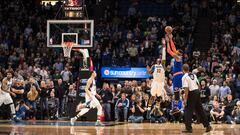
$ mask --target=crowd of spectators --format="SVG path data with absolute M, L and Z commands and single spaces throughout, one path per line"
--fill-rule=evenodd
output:
M 118 2 L 116 2 L 115 7 L 112 7 L 112 11 L 109 6 L 105 10 L 106 14 L 95 27 L 96 38 L 95 45 L 91 52 L 96 52 L 94 53 L 90 53 L 94 59 L 94 64 L 96 64 L 96 67 L 107 66 L 127 67 L 134 66 L 140 66 L 140 67 L 152 64 L 152 61 L 161 56 L 161 49 L 162 47 L 160 38 L 164 36 L 164 30 L 165 26 L 170 25 L 174 27 L 174 39 L 176 43 L 178 48 L 183 49 L 186 53 L 185 58 L 190 57 L 193 47 L 193 32 L 195 28 L 196 21 L 195 17 L 192 17 L 190 12 L 191 6 L 187 3 L 181 3 L 173 2 L 172 6 L 173 10 L 173 15 L 169 16 L 162 17 L 158 16 L 151 16 L 149 17 L 143 16 L 141 12 L 137 10 L 136 2 L 131 6 L 129 8 L 128 12 L 128 16 L 122 17 L 118 15 Z
M 239 123 L 240 119 L 240 103 L 237 99 L 240 98 L 240 69 L 239 65 L 240 45 L 240 27 L 239 23 L 240 15 L 239 7 L 235 2 L 221 0 L 217 1 L 212 0 L 209 4 L 209 9 L 215 16 L 212 21 L 212 37 L 211 39 L 212 43 L 208 52 L 193 52 L 194 38 L 193 37 L 199 10 L 206 7 L 195 1 L 191 2 L 177 0 L 172 2 L 173 14 L 165 17 L 155 16 L 147 17 L 142 15 L 135 6 L 136 2 L 128 9 L 128 16 L 119 16 L 118 11 L 118 1 L 116 0 L 114 6 L 107 6 L 104 12 L 104 16 L 95 24 L 95 33 L 94 47 L 89 50 L 95 67 L 95 71 L 100 71 L 102 66 L 121 67 L 145 67 L 151 64 L 157 58 L 161 58 L 161 49 L 162 47 L 160 38 L 164 36 L 164 27 L 170 25 L 174 27 L 174 41 L 178 49 L 184 50 L 184 63 L 191 65 L 192 72 L 197 75 L 201 85 L 201 97 L 204 108 L 208 113 L 209 119 L 216 122 Z M 25 2 L 26 1 L 2 0 L 0 6 L 0 49 L 0 81 L 4 78 L 7 71 L 11 70 L 14 71 L 14 84 L 12 88 L 12 95 L 16 108 L 17 116 L 23 119 L 58 119 L 61 117 L 69 115 L 76 104 L 76 100 L 78 87 L 76 83 L 79 70 L 79 62 L 82 56 L 75 53 L 71 59 L 64 58 L 62 52 L 52 49 L 46 48 L 46 20 L 54 18 L 60 6 L 59 3 L 54 6 L 49 3 L 41 5 L 36 3 L 32 0 Z M 117 121 L 142 122 L 148 120 L 152 122 L 163 123 L 167 121 L 176 122 L 182 122 L 184 108 L 182 99 L 175 100 L 172 88 L 172 60 L 168 55 L 166 70 L 166 79 L 165 83 L 168 96 L 167 100 L 163 101 L 156 101 L 153 105 L 149 105 L 149 101 L 151 84 L 151 79 L 146 79 L 145 81 L 127 80 L 122 84 L 115 84 L 108 81 L 103 83 L 101 89 L 99 86 L 97 97 L 101 102 L 104 109 L 105 120 L 110 121 L 116 120 Z M 2 105 L 0 118 L 9 118 L 1 114 L 8 114 Z M 197 123 L 199 118 L 195 118 Z

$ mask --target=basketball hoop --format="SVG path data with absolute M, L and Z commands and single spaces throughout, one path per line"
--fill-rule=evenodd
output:
M 74 42 L 63 42 L 62 45 L 63 50 L 64 54 L 64 57 L 66 57 L 70 58 L 71 56 L 71 51 L 74 44 Z

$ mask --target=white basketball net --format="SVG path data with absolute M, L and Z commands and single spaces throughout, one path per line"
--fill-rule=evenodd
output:
M 64 57 L 66 57 L 70 58 L 71 56 L 71 51 L 74 44 L 74 42 L 65 42 L 63 43 L 62 44 L 63 51 L 64 53 Z

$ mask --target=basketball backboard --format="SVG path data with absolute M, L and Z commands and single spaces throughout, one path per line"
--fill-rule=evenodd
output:
M 72 47 L 74 48 L 89 48 L 93 46 L 93 37 L 94 25 L 94 21 L 92 20 L 48 20 L 47 23 L 47 46 L 50 47 L 62 47 L 62 43 L 65 42 L 73 42 L 77 44 Z

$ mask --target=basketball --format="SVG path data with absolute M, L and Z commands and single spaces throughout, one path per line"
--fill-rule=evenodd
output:
M 172 33 L 173 29 L 171 26 L 166 26 L 165 28 L 165 32 L 168 34 Z

